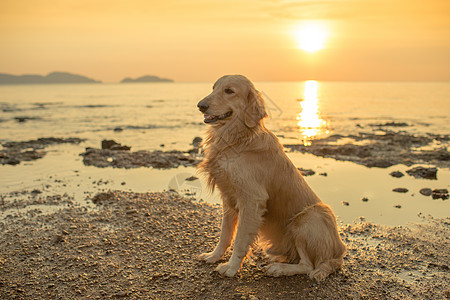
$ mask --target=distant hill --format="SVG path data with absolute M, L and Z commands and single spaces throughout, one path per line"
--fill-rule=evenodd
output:
M 39 75 L 15 75 L 0 73 L 0 84 L 61 84 L 84 83 L 101 83 L 101 81 L 97 81 L 93 79 L 80 75 L 73 74 L 65 72 L 52 72 L 45 76 Z
M 128 77 L 122 80 L 121 83 L 137 83 L 156 82 L 173 82 L 173 80 L 150 75 L 146 75 L 146 76 L 139 77 L 134 79 L 132 78 L 128 78 Z

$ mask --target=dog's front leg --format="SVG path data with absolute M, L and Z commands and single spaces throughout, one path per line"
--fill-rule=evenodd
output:
M 214 263 L 221 259 L 224 254 L 225 254 L 226 250 L 230 247 L 236 226 L 238 214 L 234 209 L 227 207 L 224 203 L 222 222 L 221 231 L 219 241 L 215 248 L 212 252 L 204 253 L 199 256 L 199 259 L 207 262 L 208 263 Z
M 232 256 L 228 262 L 220 264 L 216 269 L 220 274 L 229 277 L 233 277 L 241 267 L 242 263 L 248 252 L 250 244 L 253 243 L 257 235 L 259 229 L 262 223 L 264 210 L 261 205 L 255 204 L 253 208 L 249 207 L 241 208 L 238 213 L 239 217 L 237 231 L 234 243 Z

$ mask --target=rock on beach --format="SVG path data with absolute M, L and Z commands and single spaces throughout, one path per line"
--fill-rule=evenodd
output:
M 111 150 L 123 150 L 127 151 L 131 149 L 131 147 L 119 144 L 113 140 L 102 140 L 101 145 L 101 149 L 106 150 L 106 149 Z
M 432 189 L 428 188 L 423 188 L 419 191 L 420 193 L 421 194 L 425 196 L 431 196 L 432 192 Z
M 394 188 L 392 191 L 400 193 L 407 193 L 408 191 L 408 189 L 404 188 Z
M 436 167 L 427 168 L 419 166 L 414 168 L 413 168 L 406 171 L 407 174 L 416 178 L 433 179 L 437 179 L 437 171 L 438 171 Z
M 185 152 L 173 150 L 174 151 L 147 151 L 143 150 L 134 152 L 130 151 L 131 147 L 122 145 L 112 140 L 103 140 L 101 149 L 87 147 L 85 152 L 80 154 L 83 158 L 83 163 L 88 166 L 94 166 L 102 168 L 106 167 L 123 168 L 130 169 L 128 168 L 151 167 L 161 169 L 176 168 L 180 166 L 195 166 L 202 161 L 201 160 L 187 151 Z
M 404 176 L 404 174 L 402 172 L 398 171 L 394 171 L 390 173 L 391 176 L 396 178 L 400 178 Z
M 449 199 L 449 193 L 447 189 L 434 189 L 431 195 L 433 199 L 440 199 L 445 200 Z
M 316 173 L 315 171 L 311 169 L 297 168 L 300 172 L 302 176 L 311 176 L 315 174 Z

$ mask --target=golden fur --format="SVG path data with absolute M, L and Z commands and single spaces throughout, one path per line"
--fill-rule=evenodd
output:
M 223 275 L 232 277 L 236 274 L 249 250 L 249 246 L 259 237 L 267 253 L 278 261 L 267 267 L 267 274 L 273 276 L 305 274 L 318 281 L 322 280 L 341 266 L 346 249 L 338 233 L 335 216 L 330 207 L 322 202 L 310 187 L 286 155 L 276 136 L 265 128 L 262 121 L 267 115 L 263 100 L 260 94 L 246 77 L 239 75 L 231 75 L 220 78 L 214 85 L 212 93 L 199 102 L 198 106 L 205 114 L 205 122 L 211 121 L 205 141 L 205 159 L 199 166 L 199 170 L 207 175 L 209 187 L 217 187 L 221 194 L 223 203 L 223 217 L 219 242 L 212 252 L 200 254 L 199 258 L 209 263 L 214 263 L 220 260 L 234 239 L 232 256 L 228 262 L 219 264 L 216 270 Z

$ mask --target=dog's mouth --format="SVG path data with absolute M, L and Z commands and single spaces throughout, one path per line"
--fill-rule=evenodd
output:
M 230 111 L 226 113 L 221 115 L 216 116 L 214 115 L 204 114 L 204 122 L 207 123 L 212 123 L 216 122 L 220 120 L 223 120 L 231 116 L 232 115 L 232 111 Z

